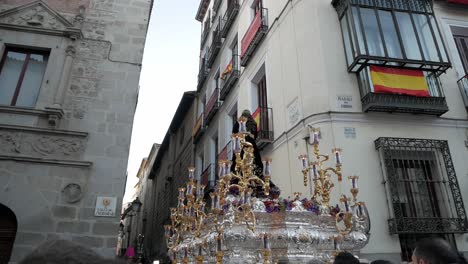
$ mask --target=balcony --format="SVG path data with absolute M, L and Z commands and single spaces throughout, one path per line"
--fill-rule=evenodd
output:
M 226 160 L 232 160 L 232 152 L 233 154 L 232 147 L 232 141 L 229 141 L 226 145 L 221 151 L 218 155 L 218 159 L 219 161 Z
M 221 22 L 221 34 L 223 38 L 226 38 L 232 25 L 236 18 L 238 14 L 240 9 L 239 0 L 229 0 L 228 3 L 227 9 L 225 13 Z
M 426 74 L 425 77 L 428 89 L 427 91 L 429 95 L 421 96 L 417 96 L 404 94 L 376 92 L 373 84 L 369 67 L 367 67 L 358 74 L 358 79 L 360 88 L 362 107 L 364 112 L 388 112 L 422 114 L 439 116 L 449 111 L 440 81 L 434 74 Z
M 206 124 L 210 124 L 209 123 L 216 114 L 218 111 L 221 105 L 221 103 L 219 99 L 219 88 L 216 88 L 213 92 L 210 98 L 205 107 L 206 119 Z
M 215 0 L 213 4 L 213 16 L 215 16 L 219 10 L 220 6 L 222 2 L 222 0 Z
M 465 106 L 468 112 L 468 74 L 466 75 L 458 81 L 458 85 L 460 89 L 460 91 L 462 95 L 463 100 L 465 104 Z
M 204 113 L 202 113 L 198 118 L 192 131 L 192 137 L 195 145 L 205 132 L 206 128 L 205 123 Z
M 209 73 L 209 69 L 207 65 L 206 60 L 205 58 L 202 58 L 200 67 L 198 76 L 198 80 L 197 91 L 199 91 L 205 82 Z
M 260 44 L 262 40 L 267 33 L 268 29 L 268 10 L 262 7 L 257 13 L 243 38 L 241 42 L 241 66 L 247 66 L 251 58 L 254 54 L 257 48 Z
M 262 149 L 274 141 L 273 124 L 273 114 L 271 108 L 263 107 L 259 107 L 252 115 L 254 119 L 257 123 L 257 130 L 258 132 L 256 142 L 259 149 Z
M 338 14 L 340 22 L 345 53 L 349 72 L 358 73 L 366 67 L 372 65 L 403 67 L 435 72 L 439 75 L 447 70 L 451 65 L 443 39 L 435 18 L 432 0 L 413 0 L 409 1 L 389 0 L 375 0 L 371 1 L 351 0 L 333 0 L 332 3 Z
M 224 101 L 231 90 L 235 85 L 239 79 L 240 77 L 240 66 L 239 61 L 240 59 L 238 55 L 233 55 L 231 60 L 224 71 L 220 77 L 220 78 L 223 82 L 222 83 L 222 88 L 220 94 L 220 99 Z
M 200 179 L 200 183 L 206 186 L 205 191 L 206 192 L 213 190 L 216 183 L 217 178 L 215 174 L 216 170 L 216 165 L 212 163 L 213 164 L 209 164 L 202 173 Z
M 208 67 L 211 67 L 220 51 L 222 43 L 222 41 L 220 29 L 220 25 L 219 23 L 216 29 L 213 33 L 213 36 L 211 45 L 208 51 L 208 55 L 207 59 Z
M 210 21 L 208 20 L 206 20 L 204 24 L 204 26 L 201 39 L 201 47 L 202 49 L 206 41 L 210 31 Z

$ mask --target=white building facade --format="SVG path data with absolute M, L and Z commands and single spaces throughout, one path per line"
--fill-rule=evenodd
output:
M 193 131 L 197 172 L 202 182 L 211 185 L 216 179 L 216 165 L 219 160 L 231 157 L 230 138 L 233 124 L 243 109 L 251 110 L 260 125 L 257 142 L 262 149 L 262 156 L 273 158 L 273 181 L 282 189 L 282 196 L 287 197 L 297 190 L 310 197 L 310 188 L 304 186 L 298 156 L 307 152 L 306 140 L 311 127 L 321 129 L 321 151 L 328 153 L 335 147 L 343 148 L 344 175 L 360 175 L 360 199 L 366 202 L 372 219 L 371 242 L 361 251 L 362 255 L 370 259 L 383 258 L 397 262 L 409 260 L 416 239 L 429 236 L 441 236 L 449 240 L 462 252 L 468 253 L 468 226 L 466 213 L 468 182 L 468 122 L 467 111 L 468 78 L 468 4 L 464 0 L 442 1 L 416 0 L 411 1 L 317 0 L 218 0 L 214 1 L 202 0 L 196 16 L 202 25 L 198 95 L 197 123 Z M 394 74 L 416 74 L 426 88 L 424 95 L 401 92 L 382 92 L 373 74 L 379 70 L 390 71 Z M 350 188 L 348 182 L 342 182 L 342 188 Z

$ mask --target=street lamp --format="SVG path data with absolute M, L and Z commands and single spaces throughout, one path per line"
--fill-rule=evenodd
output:
M 142 204 L 138 197 L 133 201 L 132 201 L 131 205 L 132 207 L 132 211 L 136 213 L 137 212 L 139 212 L 142 205 Z

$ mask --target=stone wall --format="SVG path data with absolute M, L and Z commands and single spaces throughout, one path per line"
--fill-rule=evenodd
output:
M 49 63 L 35 108 L 27 109 L 5 106 L 0 107 L 0 183 L 0 202 L 14 211 L 18 221 L 18 231 L 11 260 L 13 264 L 22 258 L 43 241 L 55 238 L 65 238 L 96 249 L 100 254 L 110 257 L 115 255 L 116 239 L 124 189 L 131 132 L 136 104 L 143 51 L 152 0 L 71 0 L 67 1 L 47 0 L 31 6 L 32 0 L 0 0 L 0 20 L 13 22 L 18 19 L 29 19 L 27 15 L 34 16 L 34 12 L 46 15 L 42 25 L 33 27 L 25 23 L 24 30 L 16 30 L 12 27 L 0 27 L 0 55 L 9 44 L 50 49 Z M 117 197 L 116 215 L 112 217 L 96 217 L 94 213 L 97 196 Z M 65 72 L 68 57 L 72 58 L 70 73 Z M 55 29 L 49 27 L 49 18 L 58 21 Z M 69 82 L 62 82 L 63 76 L 69 76 Z M 72 38 L 67 32 L 77 34 Z M 62 23 L 64 34 L 60 35 Z

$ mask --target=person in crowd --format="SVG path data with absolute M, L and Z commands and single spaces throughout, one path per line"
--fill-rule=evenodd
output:
M 466 259 L 451 246 L 447 241 L 440 238 L 427 238 L 421 240 L 417 242 L 415 249 L 412 256 L 412 263 L 415 264 L 467 264 Z
M 392 262 L 385 260 L 375 260 L 370 263 L 371 264 L 393 264 Z
M 360 262 L 354 255 L 349 252 L 344 251 L 339 253 L 338 253 L 335 258 L 333 264 L 360 264 Z
M 125 263 L 118 260 L 106 259 L 98 255 L 97 253 L 90 249 L 66 240 L 51 240 L 40 245 L 31 253 L 24 258 L 19 264 L 122 264 Z

